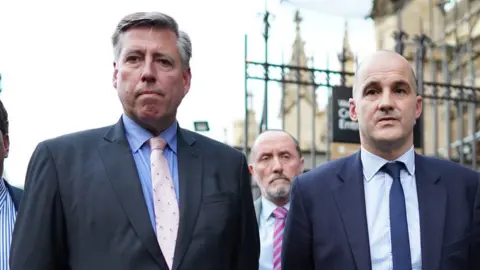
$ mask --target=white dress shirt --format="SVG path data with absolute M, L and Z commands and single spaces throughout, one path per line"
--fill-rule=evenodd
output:
M 260 253 L 259 266 L 259 270 L 273 270 L 273 240 L 274 234 L 275 218 L 272 214 L 273 212 L 278 206 L 266 199 L 262 195 L 261 200 L 261 208 L 259 222 L 259 232 L 261 248 Z M 289 210 L 290 204 L 289 202 L 283 207 Z
M 361 157 L 363 168 L 366 209 L 369 237 L 372 266 L 372 270 L 392 270 L 393 266 L 391 248 L 391 242 L 389 212 L 389 194 L 393 179 L 386 173 L 379 171 L 388 161 L 367 151 L 362 146 L 361 151 Z M 405 195 L 406 209 L 412 265 L 412 270 L 421 270 L 421 259 L 420 227 L 418 201 L 415 174 L 415 153 L 413 147 L 396 160 L 405 163 L 407 171 L 402 170 L 400 176 L 403 189 Z

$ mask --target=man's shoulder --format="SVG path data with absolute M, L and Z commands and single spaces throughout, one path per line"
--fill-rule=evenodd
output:
M 105 127 L 83 130 L 69 133 L 58 136 L 41 141 L 37 146 L 37 149 L 47 149 L 51 152 L 61 151 L 61 152 L 80 149 L 87 150 L 91 147 L 94 147 L 101 144 L 104 140 L 103 139 L 106 134 L 113 126 L 105 126 Z
M 311 177 L 315 176 L 315 177 L 323 175 L 336 174 L 341 170 L 342 170 L 345 165 L 345 163 L 351 162 L 356 158 L 357 154 L 354 154 L 349 156 L 341 158 L 331 161 L 329 161 L 316 167 L 305 173 L 303 174 L 306 176 Z
M 70 143 L 74 142 L 78 143 L 85 142 L 93 140 L 97 140 L 103 138 L 108 131 L 112 128 L 112 125 L 98 128 L 89 129 L 68 133 L 44 140 L 42 143 L 52 145 L 56 145 L 64 143 Z
M 334 160 L 333 161 L 329 161 L 314 168 L 305 173 L 302 174 L 297 178 L 301 180 L 302 184 L 307 186 L 314 185 L 318 185 L 327 184 L 333 181 L 337 181 L 337 174 L 343 170 L 352 169 L 349 164 L 354 162 L 357 157 L 357 153 L 352 155 Z
M 23 189 L 22 189 L 11 184 L 6 180 L 2 178 L 0 181 L 3 181 L 7 189 L 7 190 L 15 192 L 20 194 L 23 193 Z
M 416 166 L 422 166 L 427 170 L 432 171 L 440 176 L 446 176 L 455 175 L 455 180 L 467 177 L 468 178 L 478 178 L 480 174 L 478 171 L 466 167 L 458 163 L 448 160 L 440 158 L 421 155 L 417 153 Z

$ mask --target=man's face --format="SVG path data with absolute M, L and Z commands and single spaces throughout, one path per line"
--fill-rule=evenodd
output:
M 262 191 L 262 194 L 268 199 L 273 202 L 286 200 L 289 196 L 291 183 L 294 177 L 303 172 L 304 162 L 303 158 L 300 158 L 299 154 L 296 149 L 295 143 L 289 135 L 280 131 L 270 131 L 260 135 L 255 143 L 252 152 L 252 163 L 250 169 L 252 175 L 257 182 Z
M 422 101 L 421 97 L 416 95 L 416 91 L 411 68 L 408 62 L 400 56 L 389 52 L 381 52 L 374 55 L 368 62 L 364 63 L 357 73 L 356 88 L 354 93 L 354 97 L 350 100 L 350 115 L 353 121 L 358 121 L 360 130 L 360 136 L 365 140 L 369 142 L 384 143 L 402 143 L 409 139 L 413 139 L 413 128 L 416 120 L 420 115 L 422 111 Z
M 177 109 L 184 97 L 189 92 L 191 76 L 190 69 L 183 69 L 180 54 L 177 45 L 177 38 L 174 32 L 169 30 L 162 30 L 144 27 L 130 29 L 124 33 L 119 42 L 121 49 L 117 60 L 114 64 L 113 86 L 117 89 L 118 94 L 126 114 L 141 124 L 154 127 L 154 123 L 171 121 L 175 119 Z

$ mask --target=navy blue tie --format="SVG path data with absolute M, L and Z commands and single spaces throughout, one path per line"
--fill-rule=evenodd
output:
M 391 238 L 393 265 L 393 270 L 412 270 L 408 228 L 406 211 L 405 198 L 400 179 L 400 171 L 405 168 L 404 163 L 396 161 L 398 162 L 387 163 L 382 167 L 383 171 L 387 173 L 392 177 L 393 181 L 390 192 L 390 218 Z

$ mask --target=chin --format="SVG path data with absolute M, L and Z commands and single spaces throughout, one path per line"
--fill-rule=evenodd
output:
M 137 114 L 139 118 L 147 120 L 148 119 L 159 119 L 165 116 L 165 113 L 164 108 L 159 108 L 156 106 L 144 106 L 137 111 Z
M 385 143 L 394 143 L 399 141 L 403 139 L 404 135 L 400 130 L 384 130 L 380 132 L 378 132 L 373 136 L 374 140 L 378 142 Z

